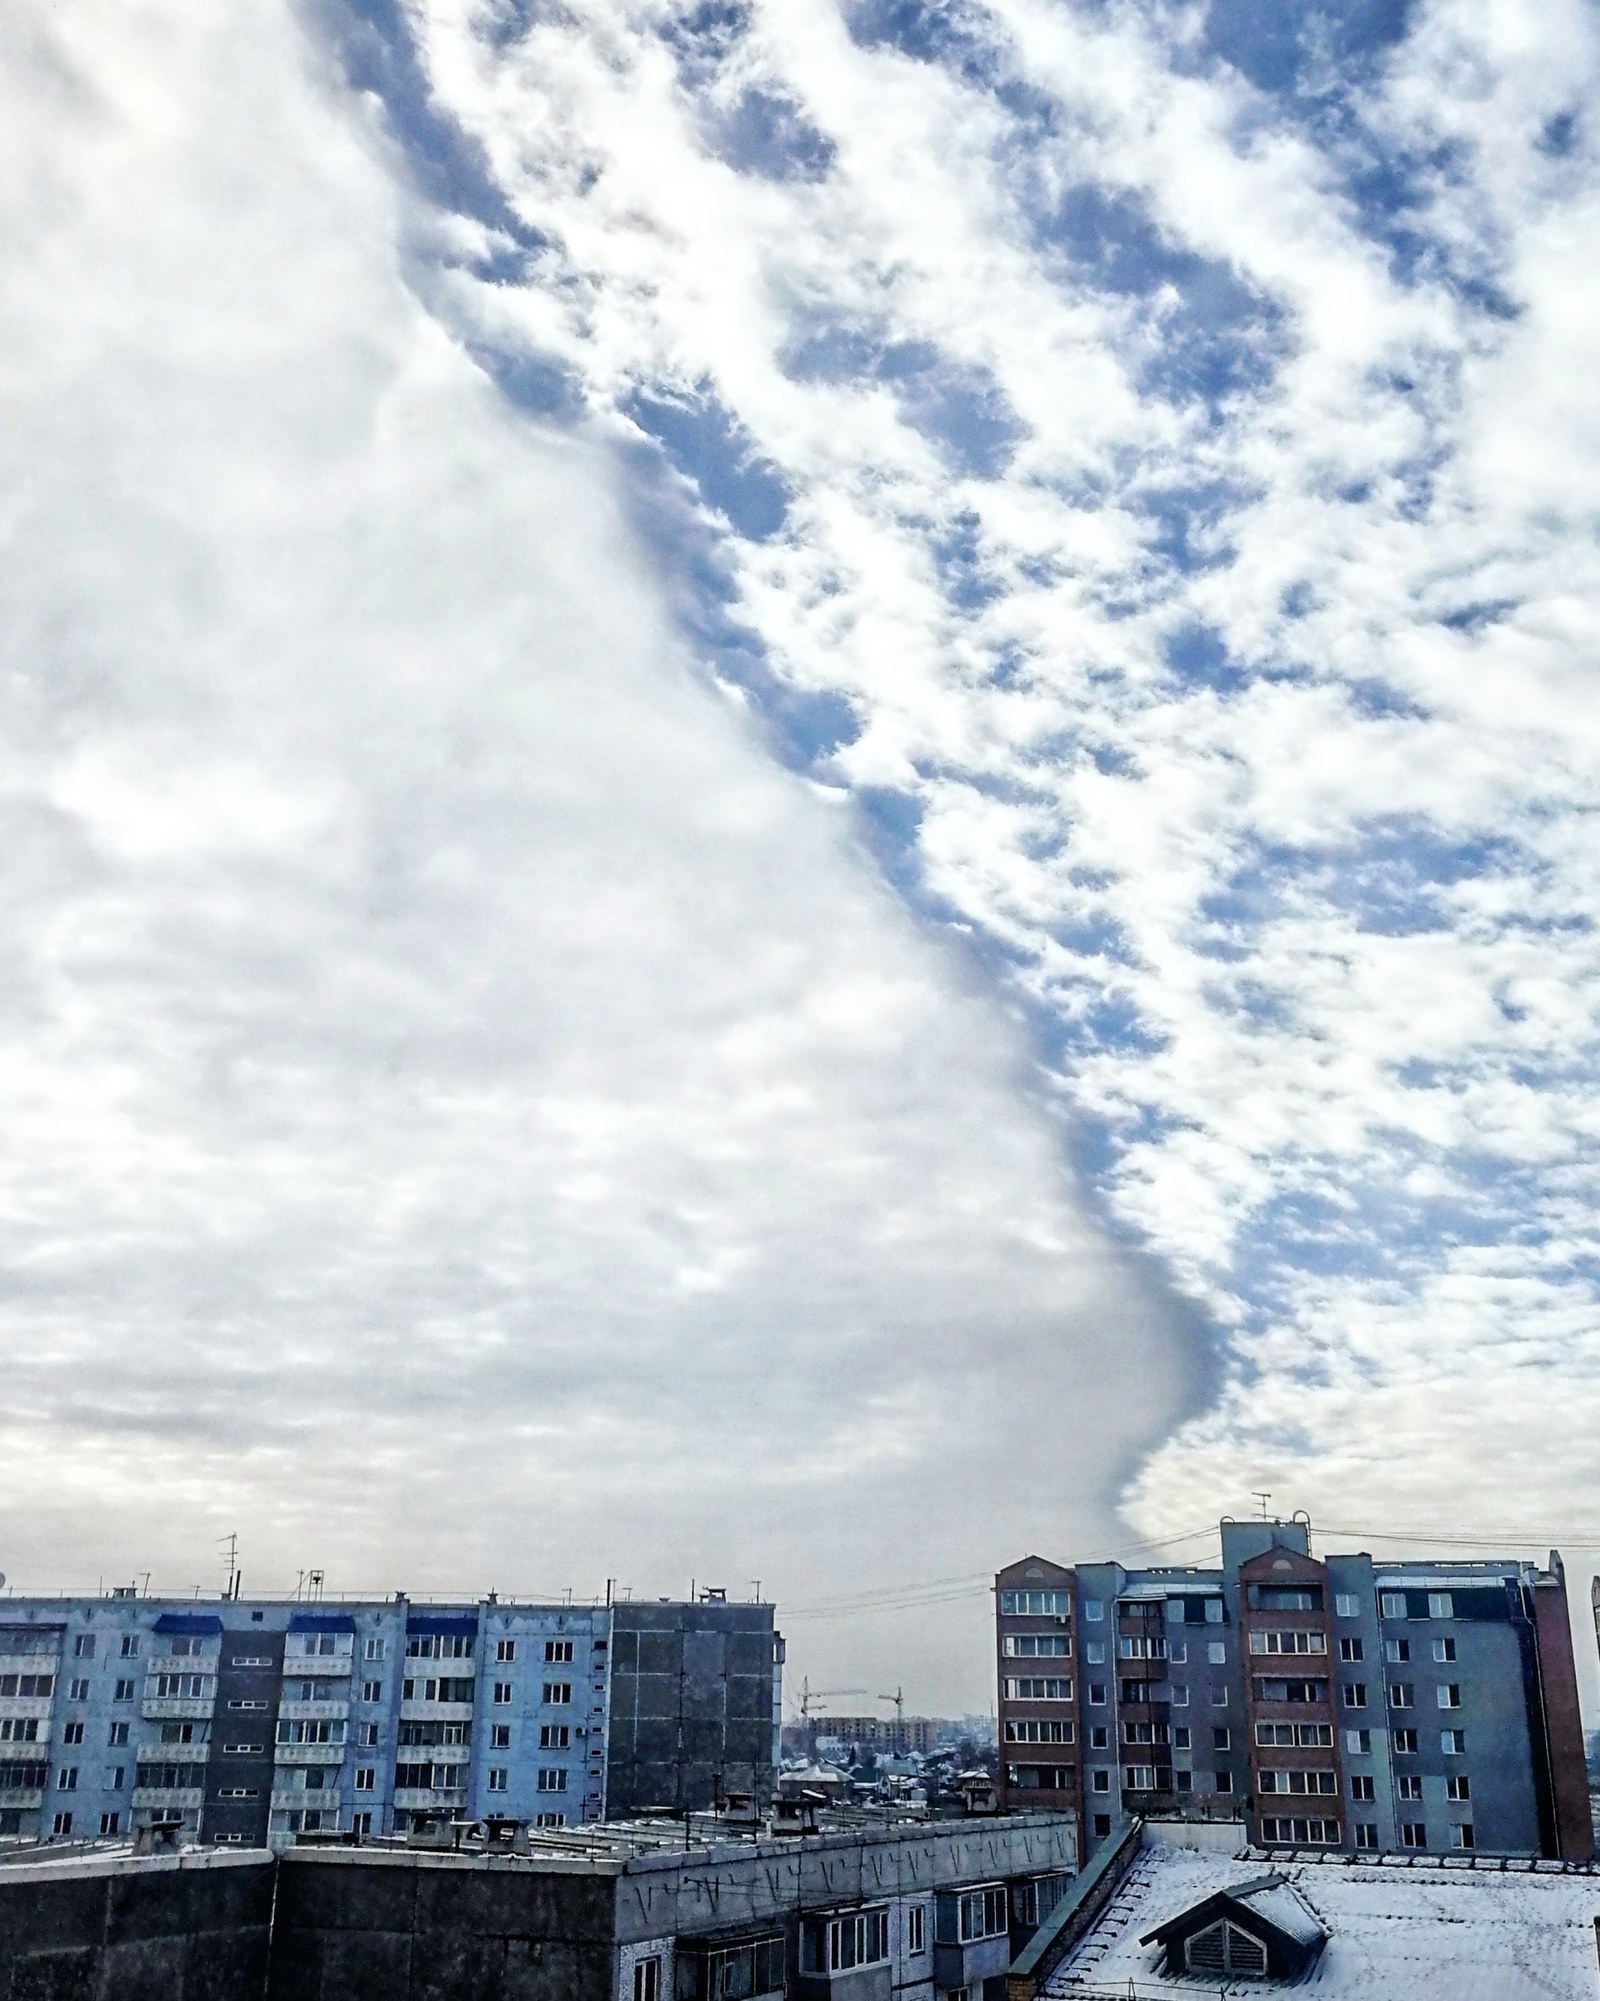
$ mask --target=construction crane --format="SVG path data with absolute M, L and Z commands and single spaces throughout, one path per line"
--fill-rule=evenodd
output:
M 897 1756 L 905 1756 L 904 1707 L 903 1688 L 898 1688 L 893 1694 L 880 1694 L 877 1700 L 893 1703 L 896 1712 L 895 1751 Z
M 811 1706 L 814 1701 L 861 1695 L 867 1692 L 861 1688 L 827 1689 L 813 1690 L 806 1679 L 802 1683 L 799 1707 L 802 1722 L 809 1722 Z

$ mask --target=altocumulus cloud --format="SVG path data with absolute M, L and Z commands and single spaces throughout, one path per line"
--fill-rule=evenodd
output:
M 649 480 L 622 418 L 560 430 L 525 414 L 529 399 L 573 410 L 583 348 L 524 275 L 548 252 L 391 39 L 366 51 L 388 100 L 346 86 L 362 23 L 305 29 L 267 0 L 216 11 L 151 3 L 11 7 L 0 24 L 0 228 L 4 228 L 0 796 L 5 846 L 0 993 L 4 1565 L 16 1582 L 208 1579 L 209 1537 L 238 1527 L 257 1586 L 320 1562 L 338 1587 L 596 1588 L 609 1570 L 645 1590 L 761 1576 L 788 1597 L 989 1566 L 1029 1519 L 1110 1539 L 1116 1485 L 1196 1395 L 1186 1315 L 1076 1205 L 1019 1010 L 988 993 L 965 946 L 929 934 L 882 883 L 841 785 L 782 768 L 740 693 L 703 669 L 733 654 L 731 596 L 752 587 L 673 488 Z M 941 426 L 975 422 L 999 395 L 977 361 L 944 372 L 932 349 L 882 363 L 878 427 L 921 481 Z M 983 1700 L 982 1622 L 935 1612 L 915 1638 L 852 1641 L 852 1666 L 916 1677 L 931 1701 Z M 728 496 L 759 492 L 772 537 L 788 486 L 745 471 L 749 418 L 720 411 L 693 363 L 633 407 L 723 452 Z M 805 189 L 828 164 L 794 111 L 734 97 L 703 143 L 805 153 L 761 185 Z M 908 665 L 906 721 L 933 708 L 948 668 L 930 639 Z M 703 583 L 703 649 L 681 638 L 680 557 Z M 1142 1396 L 1106 1394 L 1108 1354 Z M 665 50 L 661 115 L 681 117 Z
M 1366 1518 L 1586 1528 L 1600 1415 L 1596 1161 L 1598 481 L 1596 15 L 1573 0 L 1262 9 L 1035 0 L 418 0 L 388 21 L 448 127 L 483 165 L 512 227 L 479 206 L 423 280 L 441 323 L 575 387 L 597 422 L 660 454 L 709 541 L 698 614 L 796 763 L 863 803 L 898 885 L 925 920 L 960 925 L 1028 1016 L 1074 1110 L 1098 1199 L 1225 1332 L 1226 1387 L 1133 1477 L 1125 1497 L 1147 1529 L 1185 1527 L 1256 1484 L 1337 1521 L 1360 1492 Z M 393 128 L 420 159 L 434 143 L 391 101 Z

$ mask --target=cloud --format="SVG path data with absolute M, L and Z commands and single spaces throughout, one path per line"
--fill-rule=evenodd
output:
M 505 219 L 474 145 L 416 95 L 415 71 L 363 38 L 362 90 L 385 85 L 411 121 L 400 138 L 336 79 L 334 43 L 255 3 L 218 15 L 157 0 L 138 8 L 12 9 L 4 19 L 0 470 L 0 802 L 6 845 L 0 960 L 0 1351 L 6 1359 L 0 1478 L 12 1582 L 52 1586 L 155 1569 L 158 1583 L 211 1582 L 209 1539 L 238 1528 L 251 1587 L 321 1563 L 333 1588 L 685 1590 L 693 1574 L 802 1601 L 909 1575 L 982 1572 L 1033 1522 L 1113 1536 L 1107 1495 L 1198 1391 L 1189 1314 L 1081 1213 L 1017 1014 L 987 991 L 959 935 L 928 936 L 877 879 L 854 807 L 770 757 L 765 721 L 684 642 L 658 538 L 703 536 L 672 484 L 640 485 L 636 425 L 550 427 L 508 393 L 527 352 L 438 318 L 464 285 L 519 307 L 494 246 L 541 240 Z M 832 1628 L 803 1657 L 814 1674 L 838 1647 L 946 1703 L 985 1699 L 982 1625 L 961 1605 L 918 1624 Z M 444 146 L 454 177 L 407 171 L 399 143 Z M 711 408 L 687 377 L 655 391 L 654 411 Z M 1107 1388 L 1109 1356 L 1139 1394 Z
M 437 309 L 515 346 L 524 322 L 575 377 L 602 424 L 650 397 L 695 397 L 785 493 L 784 514 L 750 530 L 702 483 L 724 617 L 745 628 L 753 699 L 774 685 L 843 705 L 855 727 L 816 743 L 815 774 L 872 806 L 895 882 L 925 921 L 961 925 L 1055 1067 L 1105 1210 L 1227 1334 L 1228 1391 L 1149 1460 L 1125 1495 L 1143 1527 L 1168 1530 L 1261 1484 L 1328 1516 L 1359 1469 L 1379 1513 L 1593 1533 L 1582 1499 L 1600 1405 L 1595 1352 L 1596 917 L 1593 656 L 1597 609 L 1593 266 L 1600 221 L 1588 104 L 1600 51 L 1591 11 L 1576 6 L 1289 8 L 1263 28 L 1257 10 L 993 0 L 929 7 L 751 5 L 719 11 L 715 62 L 687 67 L 676 52 L 706 12 L 658 0 L 578 0 L 491 35 L 479 0 L 417 0 L 409 24 L 440 108 L 481 144 L 510 206 L 551 248 L 511 301 L 456 272 Z M 706 139 L 708 120 L 733 89 L 764 92 L 819 141 L 805 175 L 757 170 Z M 997 427 L 962 446 L 960 408 Z

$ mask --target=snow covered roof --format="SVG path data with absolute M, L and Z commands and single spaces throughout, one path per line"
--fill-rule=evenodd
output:
M 1145 1942 L 1155 1931 L 1218 1892 L 1285 1898 L 1271 1911 L 1274 1924 L 1318 1922 L 1329 1934 L 1315 1971 L 1317 2001 L 1560 2001 L 1595 2001 L 1595 1920 L 1600 1914 L 1600 1875 L 1591 1873 L 1465 1863 L 1354 1864 L 1344 1859 L 1273 1862 L 1280 1889 L 1258 1888 L 1245 1858 L 1181 1847 L 1147 1830 L 1145 1844 L 1102 1916 L 1050 1977 L 1043 1991 L 1053 1997 L 1127 1996 L 1130 1979 L 1141 2001 L 1196 2001 L 1200 1995 L 1260 1996 L 1265 1990 L 1259 1981 L 1203 1979 L 1161 1974 L 1161 1945 Z

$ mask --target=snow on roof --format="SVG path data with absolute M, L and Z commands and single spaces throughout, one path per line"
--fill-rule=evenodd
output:
M 1558 2001 L 1593 2001 L 1596 1990 L 1595 1921 L 1600 1914 L 1600 1874 L 1534 1873 L 1515 1863 L 1506 1874 L 1481 1866 L 1353 1864 L 1335 1857 L 1325 1861 L 1273 1861 L 1297 1903 L 1321 1922 L 1330 1936 L 1315 1973 L 1317 2001 Z M 1049 1979 L 1045 1992 L 1052 1997 L 1126 1996 L 1131 1980 L 1141 2001 L 1196 2001 L 1199 1996 L 1259 1996 L 1272 1990 L 1261 1983 L 1161 1976 L 1159 1946 L 1140 1939 L 1218 1891 L 1244 1888 L 1260 1866 L 1223 1853 L 1181 1848 L 1147 1832 L 1145 1846 L 1099 1921 Z
M 1326 1926 L 1292 1883 L 1280 1878 L 1232 1892 L 1239 1903 L 1260 1914 L 1283 1934 L 1308 1947 L 1326 1936 Z

